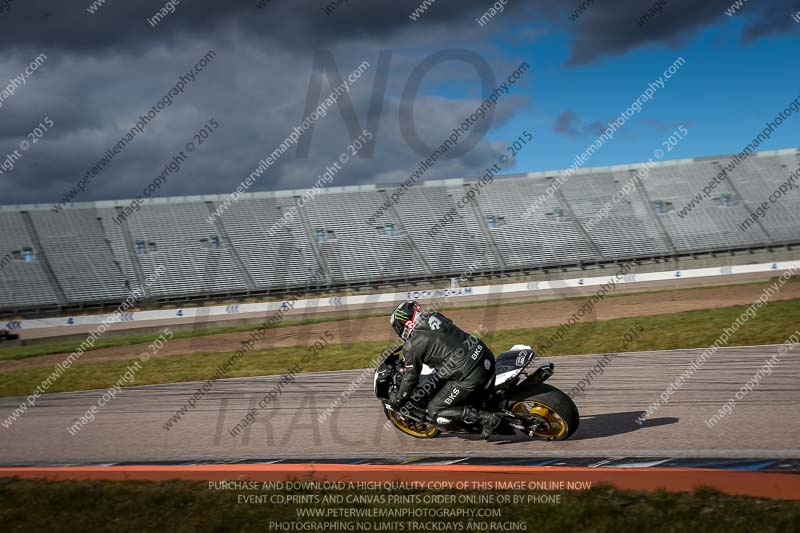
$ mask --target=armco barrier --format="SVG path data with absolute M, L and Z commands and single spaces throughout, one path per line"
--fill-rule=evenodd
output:
M 525 282 L 497 285 L 487 285 L 449 289 L 426 290 L 376 294 L 328 297 L 297 300 L 293 307 L 295 312 L 325 308 L 359 306 L 367 304 L 390 304 L 408 299 L 427 300 L 445 297 L 451 298 L 472 297 L 486 295 L 492 296 L 531 293 L 547 290 L 560 290 L 603 285 L 615 279 L 617 284 L 630 285 L 659 281 L 764 273 L 772 271 L 776 273 L 793 268 L 800 268 L 800 260 L 779 262 L 643 273 L 628 273 L 619 280 L 614 276 L 606 276 L 547 281 Z M 191 322 L 197 317 L 207 320 L 213 316 L 227 317 L 248 313 L 260 313 L 265 315 L 276 311 L 286 302 L 282 301 L 265 302 L 136 312 L 126 314 L 125 322 L 137 322 L 158 320 L 181 319 Z M 0 324 L 0 328 L 20 330 L 77 325 L 98 325 L 111 315 L 103 314 L 26 320 L 14 320 L 6 324 Z

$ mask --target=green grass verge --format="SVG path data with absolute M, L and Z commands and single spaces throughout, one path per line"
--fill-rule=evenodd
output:
M 712 344 L 750 305 L 735 306 L 629 318 L 580 322 L 570 329 L 561 341 L 543 353 L 547 355 L 557 355 L 627 351 L 659 350 L 706 347 Z M 740 346 L 781 343 L 800 326 L 800 299 L 773 302 L 761 308 L 755 318 L 749 319 L 727 342 L 732 346 Z M 557 331 L 559 326 L 534 329 L 503 330 L 487 335 L 490 346 L 506 349 L 516 342 L 529 342 L 537 349 Z M 625 333 L 638 331 L 635 338 L 623 346 Z
M 492 492 L 496 499 L 499 495 L 522 495 L 525 503 L 493 504 L 353 504 L 257 504 L 237 503 L 239 495 L 290 494 L 285 492 L 265 492 L 211 491 L 206 483 L 188 482 L 57 482 L 5 480 L 0 483 L 0 518 L 9 531 L 93 532 L 98 531 L 132 532 L 151 531 L 189 532 L 280 531 L 269 523 L 311 524 L 309 531 L 323 531 L 328 528 L 312 526 L 316 522 L 351 524 L 352 530 L 400 531 L 385 524 L 391 521 L 404 523 L 403 531 L 414 531 L 411 526 L 422 522 L 441 527 L 435 531 L 484 531 L 470 526 L 476 522 L 495 522 L 519 524 L 519 530 L 542 532 L 587 531 L 598 532 L 670 532 L 693 531 L 734 533 L 795 531 L 800 520 L 800 502 L 725 495 L 711 490 L 682 493 L 623 491 L 601 486 L 585 491 L 535 493 L 555 497 L 548 503 L 526 503 L 528 493 Z M 310 519 L 298 518 L 298 508 L 339 509 L 501 509 L 500 518 L 363 518 L 343 517 Z M 394 492 L 337 492 L 341 495 L 417 495 L 422 499 L 427 495 L 444 493 L 402 490 Z M 478 495 L 487 493 L 456 491 L 460 494 Z
M 545 356 L 573 354 L 707 347 L 749 306 L 733 307 L 602 321 L 577 323 Z M 385 342 L 361 342 L 348 344 L 330 344 L 315 358 L 301 365 L 309 351 L 295 347 L 272 348 L 247 352 L 225 377 L 283 374 L 295 364 L 300 364 L 303 372 L 363 368 L 389 343 Z M 231 356 L 232 352 L 179 355 L 152 359 L 143 364 L 132 385 L 154 384 L 208 379 Z M 800 326 L 800 299 L 773 302 L 762 308 L 755 318 L 748 320 L 729 341 L 730 346 L 781 343 Z M 73 364 L 47 392 L 60 392 L 111 387 L 134 360 Z M 0 373 L 0 396 L 26 396 L 55 369 L 53 365 Z M 528 343 L 537 348 L 556 331 L 557 327 L 495 331 L 484 337 L 491 349 L 497 354 L 516 343 Z M 637 337 L 623 347 L 622 340 L 625 334 L 637 330 Z
M 44 355 L 60 353 L 71 353 L 77 350 L 83 339 L 76 341 L 68 341 L 0 349 L 0 360 L 19 360 Z M 137 334 L 101 338 L 96 341 L 95 345 L 85 351 L 91 351 L 103 348 L 134 345 L 150 343 L 159 337 L 160 331 L 155 333 Z M 258 329 L 259 323 L 236 326 L 213 327 L 206 329 L 174 332 L 174 338 L 178 339 L 220 334 L 252 331 Z M 292 320 L 287 319 L 276 325 L 272 329 L 291 326 L 304 325 L 338 321 L 343 318 L 325 318 L 300 319 Z

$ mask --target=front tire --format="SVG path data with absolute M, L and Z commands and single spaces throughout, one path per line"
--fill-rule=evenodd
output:
M 441 431 L 432 424 L 420 423 L 409 424 L 399 418 L 397 412 L 388 409 L 384 406 L 384 413 L 387 418 L 397 429 L 406 434 L 416 438 L 434 438 L 438 436 Z
M 546 421 L 546 428 L 533 431 L 531 437 L 546 440 L 565 440 L 575 433 L 578 428 L 580 419 L 578 410 L 571 398 L 559 389 L 542 383 L 524 385 L 513 394 L 509 404 L 510 410 L 522 420 L 535 420 L 539 422 Z

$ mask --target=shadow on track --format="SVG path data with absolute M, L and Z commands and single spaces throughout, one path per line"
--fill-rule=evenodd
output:
M 581 418 L 580 425 L 576 433 L 568 441 L 596 439 L 632 432 L 641 429 L 677 423 L 680 420 L 676 417 L 665 417 L 649 419 L 640 425 L 636 422 L 636 418 L 641 415 L 643 411 L 629 411 L 586 416 Z M 490 442 L 495 445 L 506 445 L 532 441 L 526 436 L 518 434 L 516 435 L 493 435 Z M 436 439 L 447 439 L 480 440 L 478 434 L 444 433 L 439 435 Z
M 636 421 L 643 411 L 629 411 L 627 412 L 610 413 L 581 417 L 580 425 L 576 433 L 568 440 L 584 440 L 607 437 L 632 432 L 641 429 L 677 423 L 679 419 L 675 417 L 665 417 L 648 419 L 640 425 Z

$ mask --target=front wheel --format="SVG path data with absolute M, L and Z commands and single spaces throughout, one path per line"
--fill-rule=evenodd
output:
M 416 422 L 407 419 L 395 411 L 388 409 L 384 406 L 384 413 L 388 420 L 399 430 L 408 435 L 418 438 L 434 438 L 439 435 L 440 431 L 433 424 Z
M 569 396 L 560 390 L 547 384 L 537 383 L 538 384 L 525 385 L 513 394 L 510 404 L 510 409 L 529 429 L 528 434 L 533 438 L 548 440 L 564 440 L 570 437 L 578 428 L 580 417 L 576 406 Z

